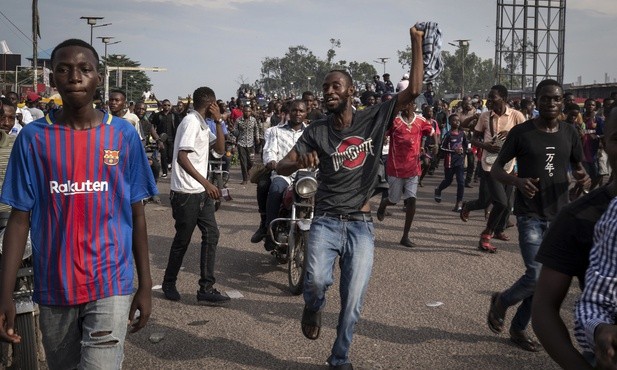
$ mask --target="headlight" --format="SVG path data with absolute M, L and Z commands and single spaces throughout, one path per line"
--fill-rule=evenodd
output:
M 303 198 L 310 198 L 316 193 L 318 186 L 317 182 L 315 178 L 311 176 L 307 176 L 300 179 L 296 182 L 295 186 L 295 190 L 298 195 Z
M 22 259 L 26 259 L 30 257 L 32 254 L 32 245 L 30 236 L 30 232 L 29 231 L 28 235 L 24 252 L 23 257 Z M 5 229 L 1 229 L 3 230 L 0 230 L 0 254 L 2 254 L 3 248 L 3 242 L 5 231 Z

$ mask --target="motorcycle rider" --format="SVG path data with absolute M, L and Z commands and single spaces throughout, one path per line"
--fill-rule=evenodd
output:
M 268 191 L 266 206 L 266 211 L 264 228 L 267 228 L 271 221 L 277 218 L 281 204 L 284 191 L 291 184 L 291 176 L 284 176 L 277 173 L 275 169 L 278 162 L 291 150 L 302 133 L 307 126 L 304 122 L 307 116 L 307 106 L 305 102 L 301 100 L 295 100 L 291 102 L 289 109 L 289 119 L 285 124 L 268 128 L 265 135 L 265 143 L 263 151 L 263 158 L 265 165 L 271 171 L 271 182 Z M 264 247 L 268 251 L 274 250 L 275 244 L 269 236 L 265 236 L 265 243 Z
M 159 158 L 159 154 L 164 148 L 163 142 L 156 131 L 156 129 L 146 117 L 147 107 L 144 102 L 136 102 L 134 109 L 134 114 L 138 117 L 139 121 L 138 128 L 144 147 L 147 148 L 151 143 L 155 143 L 157 150 L 153 150 L 152 154 L 148 159 L 155 181 L 157 184 L 161 169 L 161 164 Z M 148 200 L 161 205 L 161 200 L 159 195 L 156 195 Z

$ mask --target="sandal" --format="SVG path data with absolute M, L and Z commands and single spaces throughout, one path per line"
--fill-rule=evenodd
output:
M 510 239 L 510 237 L 506 234 L 503 232 L 499 232 L 494 235 L 493 238 L 504 241 L 509 241 Z
M 510 328 L 510 340 L 518 346 L 523 349 L 527 351 L 534 352 L 538 352 L 542 350 L 541 344 L 534 340 L 529 337 L 526 332 L 522 331 L 516 331 Z
M 504 325 L 504 314 L 498 313 L 497 301 L 499 297 L 499 293 L 493 293 L 491 297 L 490 306 L 487 317 L 487 323 L 491 331 L 497 334 L 503 333 Z
M 490 241 L 491 239 L 491 235 L 489 234 L 481 234 L 481 237 L 478 245 L 478 249 L 482 251 L 492 253 L 496 253 L 497 249 L 497 248 L 492 245 L 491 245 Z
M 321 322 L 321 311 L 313 311 L 309 310 L 307 306 L 305 306 L 303 312 L 301 323 L 302 332 L 305 337 L 311 340 L 317 340 L 320 334 Z
M 463 222 L 467 222 L 469 218 L 470 214 L 470 211 L 466 208 L 467 203 L 463 201 L 460 213 L 460 217 Z

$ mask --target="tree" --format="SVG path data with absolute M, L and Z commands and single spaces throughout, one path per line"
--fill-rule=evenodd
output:
M 495 81 L 495 67 L 492 59 L 483 59 L 479 57 L 474 53 L 469 53 L 469 46 L 463 46 L 456 49 L 454 54 L 447 51 L 442 51 L 442 57 L 444 69 L 433 84 L 438 95 L 456 94 L 459 95 L 463 86 L 466 95 L 473 94 L 485 94 Z M 406 50 L 398 51 L 398 61 L 405 69 L 410 68 L 411 54 L 411 48 L 409 45 Z
M 128 101 L 141 99 L 142 92 L 150 90 L 152 86 L 151 81 L 147 74 L 143 71 L 134 70 L 128 71 L 122 71 L 122 76 L 121 87 L 119 84 L 119 80 L 120 72 L 113 67 L 140 67 L 141 65 L 138 61 L 134 61 L 124 55 L 112 54 L 106 58 L 102 57 L 103 62 L 100 67 L 100 71 L 104 71 L 105 62 L 107 62 L 110 73 L 109 82 L 110 89 L 118 88 L 124 90 L 127 96 Z
M 307 48 L 301 45 L 289 47 L 288 51 L 283 58 L 267 57 L 262 61 L 261 74 L 261 79 L 256 82 L 254 88 L 260 88 L 268 94 L 278 93 L 279 95 L 286 96 L 291 92 L 295 95 L 299 95 L 306 90 L 314 91 L 318 89 L 317 81 L 322 81 L 331 69 L 343 69 L 348 71 L 360 87 L 365 82 L 372 81 L 372 76 L 376 74 L 376 70 L 370 63 L 362 62 L 341 60 L 337 62 L 333 62 L 336 55 L 335 48 L 340 48 L 341 42 L 337 39 L 330 39 L 331 48 L 326 53 L 326 57 L 322 59 L 316 56 Z

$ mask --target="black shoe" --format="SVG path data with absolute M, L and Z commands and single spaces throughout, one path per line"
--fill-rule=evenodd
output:
M 260 242 L 266 237 L 267 233 L 266 229 L 265 228 L 260 226 L 250 239 L 251 243 L 258 243 Z
M 162 290 L 166 299 L 173 301 L 178 301 L 182 298 L 180 294 L 177 290 L 175 285 L 171 284 L 163 284 L 162 286 Z
M 466 187 L 464 188 L 473 188 L 473 184 L 472 186 L 469 182 L 466 182 L 464 186 Z
M 434 193 L 434 200 L 438 203 L 440 203 L 442 199 L 441 196 L 441 190 L 438 189 L 440 188 L 435 188 Z
M 268 237 L 264 238 L 266 239 L 264 245 L 265 250 L 269 252 L 275 250 L 276 248 L 276 244 Z
M 208 291 L 203 291 L 199 290 L 197 293 L 197 299 L 198 303 L 211 304 L 218 304 L 226 302 L 230 300 L 230 297 L 222 294 L 217 290 L 213 288 Z

